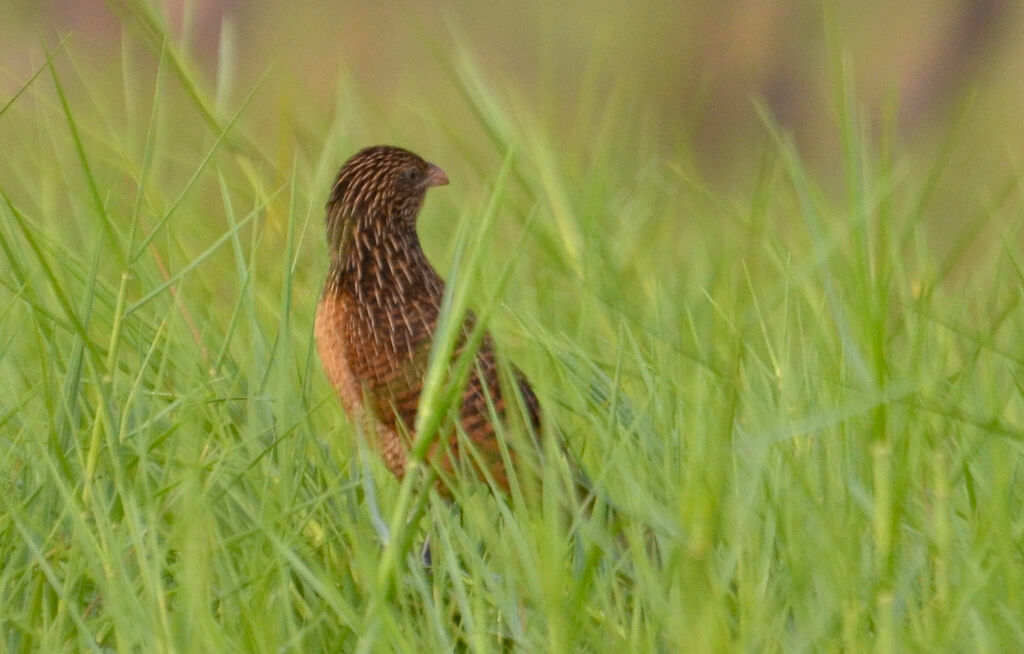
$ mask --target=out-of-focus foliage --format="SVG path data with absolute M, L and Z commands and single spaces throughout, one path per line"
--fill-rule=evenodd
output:
M 282 3 L 271 0 L 163 0 L 160 11 L 207 81 L 219 77 L 221 100 L 238 99 L 269 69 L 257 106 L 247 117 L 275 134 L 273 140 L 286 150 L 295 138 L 315 140 L 330 110 L 351 83 L 372 101 L 383 133 L 397 133 L 424 112 L 448 112 L 447 128 L 469 142 L 478 137 L 444 65 L 459 47 L 469 48 L 481 62 L 488 81 L 509 93 L 521 106 L 561 127 L 563 138 L 585 142 L 595 125 L 579 124 L 578 104 L 595 105 L 610 94 L 626 94 L 635 104 L 636 120 L 653 123 L 664 135 L 664 150 L 690 146 L 706 175 L 728 187 L 747 190 L 756 171 L 751 145 L 765 134 L 753 100 L 762 100 L 776 121 L 793 132 L 804 158 L 831 179 L 842 177 L 835 88 L 839 68 L 848 69 L 851 90 L 870 118 L 867 129 L 922 158 L 949 156 L 950 163 L 940 182 L 936 207 L 942 226 L 969 208 L 962 189 L 1010 174 L 1024 140 L 1024 38 L 1024 10 L 1012 0 L 945 0 L 941 2 L 794 2 L 778 0 L 728 2 L 643 0 L 626 5 L 609 1 L 558 3 L 538 1 L 493 4 L 459 1 L 433 3 L 328 1 Z M 0 89 L 14 89 L 41 59 L 43 47 L 70 33 L 82 68 L 98 73 L 116 67 L 124 28 L 157 39 L 133 1 L 7 0 L 0 8 Z M 964 114 L 948 155 L 943 154 L 951 121 Z

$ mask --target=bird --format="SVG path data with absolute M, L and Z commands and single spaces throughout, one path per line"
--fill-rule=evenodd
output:
M 326 235 L 329 264 L 315 319 L 315 341 L 326 374 L 346 412 L 389 469 L 399 480 L 404 476 L 431 349 L 441 313 L 446 284 L 425 255 L 415 227 L 428 190 L 450 183 L 445 171 L 402 147 L 379 145 L 360 150 L 341 166 L 326 203 Z M 533 435 L 541 428 L 541 405 L 525 376 L 514 368 L 511 381 L 501 382 L 493 338 L 486 331 L 474 355 L 471 371 L 460 398 L 457 421 L 476 453 L 468 453 L 453 428 L 441 434 L 426 457 L 439 472 L 439 491 L 450 497 L 451 490 L 446 481 L 464 464 L 507 493 L 516 453 L 501 441 L 493 418 L 504 420 L 511 405 L 509 393 L 517 393 Z M 477 322 L 472 312 L 466 312 L 451 361 L 461 355 Z

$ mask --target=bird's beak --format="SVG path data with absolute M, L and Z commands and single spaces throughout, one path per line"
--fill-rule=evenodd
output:
M 428 164 L 428 171 L 425 182 L 425 186 L 428 188 L 430 187 L 441 186 L 449 184 L 449 179 L 443 170 L 439 167 L 433 164 Z

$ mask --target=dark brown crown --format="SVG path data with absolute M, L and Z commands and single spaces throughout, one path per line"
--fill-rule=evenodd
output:
M 377 222 L 377 227 L 412 225 L 421 207 L 427 188 L 448 183 L 448 179 L 441 169 L 409 151 L 393 146 L 373 146 L 360 151 L 349 159 L 341 168 L 327 204 L 327 226 L 328 246 L 338 247 L 343 222 L 351 220 L 368 227 L 365 221 Z

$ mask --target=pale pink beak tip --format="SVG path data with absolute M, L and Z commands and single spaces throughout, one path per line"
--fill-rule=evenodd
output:
M 426 180 L 426 186 L 428 187 L 441 186 L 449 184 L 449 179 L 443 170 L 439 167 L 433 164 L 429 164 Z

